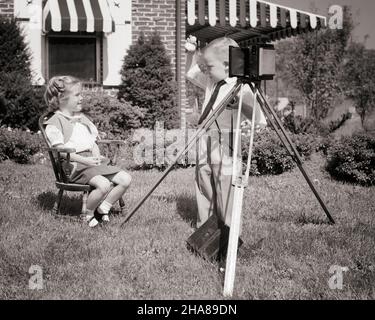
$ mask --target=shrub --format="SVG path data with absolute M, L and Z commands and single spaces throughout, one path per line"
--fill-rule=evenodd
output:
M 122 83 L 119 90 L 118 97 L 130 102 L 133 106 L 138 106 L 145 109 L 145 116 L 142 120 L 142 127 L 153 128 L 156 121 L 164 121 L 167 129 L 177 127 L 179 123 L 177 106 L 176 101 L 176 85 L 171 68 L 170 60 L 162 43 L 158 34 L 155 33 L 146 40 L 142 33 L 137 42 L 131 46 L 124 60 L 124 63 L 121 71 Z
M 305 118 L 301 116 L 295 116 L 293 112 L 284 117 L 284 121 L 283 122 L 285 129 L 295 134 L 304 133 L 314 124 L 314 120 L 310 118 Z
M 18 24 L 14 19 L 5 19 L 0 16 L 0 120 L 0 125 L 4 125 L 12 127 L 37 130 L 37 124 L 38 116 L 46 109 L 41 89 L 36 89 L 31 85 L 30 55 Z
M 43 88 L 34 88 L 31 84 L 29 79 L 16 72 L 6 73 L 0 71 L 0 125 L 9 126 L 15 128 L 29 129 L 33 131 L 38 131 L 38 118 L 47 108 L 43 98 Z
M 131 105 L 130 103 L 118 99 L 103 92 L 83 92 L 83 111 L 90 117 L 101 132 L 105 133 L 105 138 L 112 139 L 124 139 L 130 135 L 131 130 L 141 127 L 141 123 L 144 116 L 142 109 Z
M 351 137 L 343 137 L 330 146 L 327 151 L 327 157 L 328 161 L 327 166 L 327 171 L 335 178 L 342 181 L 357 183 L 366 186 L 371 186 L 375 185 L 375 138 L 360 132 Z
M 23 164 L 31 163 L 35 154 L 42 151 L 44 144 L 41 136 L 37 134 L 25 131 L 18 129 L 9 129 L 2 127 L 0 130 L 0 162 L 8 159 Z
M 290 170 L 295 167 L 295 163 L 286 149 L 278 137 L 275 131 L 270 129 L 266 129 L 259 134 L 255 135 L 253 149 L 251 175 L 277 175 Z M 310 155 L 314 152 L 317 144 L 315 136 L 304 134 L 294 135 L 296 134 L 288 134 L 295 145 L 297 150 L 303 159 L 308 159 Z M 243 161 L 247 161 L 248 154 L 249 140 L 242 144 L 242 149 Z
M 182 130 L 166 130 L 163 135 L 159 136 L 157 144 L 155 131 L 143 128 L 135 131 L 131 139 L 128 140 L 129 146 L 124 150 L 122 156 L 124 162 L 126 159 L 127 168 L 136 169 L 149 169 L 156 168 L 163 171 L 173 160 L 178 151 L 182 150 L 190 137 L 184 136 Z M 255 137 L 252 159 L 253 163 L 251 172 L 253 175 L 280 174 L 291 169 L 295 166 L 294 162 L 274 131 L 267 129 Z M 303 159 L 307 159 L 315 150 L 317 143 L 316 137 L 312 135 L 291 135 L 292 139 Z M 195 164 L 195 150 L 194 146 L 186 157 L 182 157 L 176 165 L 176 167 L 185 168 Z M 242 144 L 243 160 L 247 162 L 248 144 L 248 140 Z M 159 142 L 164 140 L 164 145 Z
M 305 118 L 301 116 L 296 116 L 291 113 L 287 115 L 284 119 L 283 123 L 285 128 L 292 133 L 297 134 L 305 133 L 318 135 L 326 137 L 345 124 L 346 121 L 351 118 L 351 113 L 348 112 L 342 115 L 339 119 L 332 121 L 327 124 L 320 122 L 315 121 L 313 118 Z
M 18 23 L 13 19 L 8 19 L 0 16 L 0 70 L 5 73 L 10 73 L 15 72 L 19 74 L 28 79 L 30 79 L 31 75 L 30 68 L 30 54 L 26 45 L 23 37 Z
M 125 149 L 122 155 L 123 160 L 126 160 L 127 166 L 129 168 L 137 170 L 144 169 L 151 169 L 155 168 L 159 170 L 163 170 L 173 162 L 177 153 L 183 149 L 186 143 L 186 137 L 181 130 L 177 129 L 161 131 L 160 132 L 146 128 L 142 128 L 134 131 L 132 138 L 128 140 L 129 144 L 129 147 Z M 176 167 L 185 168 L 191 166 L 186 157 L 182 157 L 176 165 Z
M 335 131 L 344 125 L 347 120 L 351 119 L 352 115 L 350 112 L 348 112 L 344 114 L 339 119 L 332 121 L 329 124 L 329 132 L 331 133 Z

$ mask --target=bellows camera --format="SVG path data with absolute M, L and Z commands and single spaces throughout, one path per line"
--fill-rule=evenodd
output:
M 263 45 L 253 45 L 246 48 L 241 48 L 230 46 L 229 51 L 229 77 L 243 77 L 248 78 L 252 81 L 272 80 L 275 74 L 275 50 L 273 45 L 261 44 Z

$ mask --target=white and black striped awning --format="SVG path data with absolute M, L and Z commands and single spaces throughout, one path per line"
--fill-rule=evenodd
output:
M 106 0 L 48 0 L 43 9 L 43 29 L 45 33 L 50 31 L 59 32 L 66 31 L 73 32 L 113 32 L 115 29 L 115 24 L 113 20 Z
M 199 38 L 208 41 L 225 35 L 230 37 L 239 42 L 245 41 L 256 42 L 272 41 L 319 29 L 326 26 L 326 17 L 260 0 L 187 0 L 187 34 L 193 34 Z

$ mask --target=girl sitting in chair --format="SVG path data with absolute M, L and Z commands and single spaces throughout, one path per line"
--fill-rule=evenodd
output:
M 91 227 L 95 227 L 99 223 L 94 214 L 95 210 L 100 215 L 103 222 L 109 222 L 108 213 L 113 204 L 120 199 L 128 188 L 131 182 L 131 176 L 120 168 L 114 166 L 110 166 L 105 163 L 106 158 L 101 156 L 98 146 L 95 142 L 98 136 L 98 131 L 94 124 L 84 115 L 81 112 L 81 106 L 82 98 L 81 94 L 82 88 L 80 81 L 74 77 L 68 76 L 58 76 L 51 79 L 47 86 L 45 94 L 45 99 L 49 107 L 55 110 L 55 114 L 46 121 L 46 134 L 52 147 L 60 147 L 73 148 L 77 151 L 71 154 L 70 159 L 75 166 L 69 178 L 70 182 L 74 183 L 91 185 L 94 189 L 89 195 L 87 201 L 87 214 L 86 219 Z

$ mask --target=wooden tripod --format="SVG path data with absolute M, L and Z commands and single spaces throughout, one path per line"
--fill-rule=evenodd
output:
M 303 166 L 301 158 L 296 148 L 283 127 L 281 122 L 276 113 L 266 100 L 260 88 L 260 83 L 254 84 L 247 78 L 240 78 L 235 85 L 216 108 L 203 122 L 194 136 L 189 141 L 183 150 L 177 155 L 175 160 L 163 173 L 159 180 L 157 180 L 147 193 L 134 207 L 127 215 L 121 225 L 121 228 L 129 220 L 148 198 L 174 167 L 178 160 L 190 150 L 195 144 L 197 139 L 201 137 L 215 121 L 229 103 L 231 103 L 237 96 L 240 92 L 239 108 L 236 126 L 237 126 L 235 144 L 234 149 L 232 186 L 234 186 L 234 196 L 230 230 L 227 254 L 226 269 L 223 294 L 226 296 L 232 296 L 234 284 L 238 242 L 240 227 L 244 189 L 248 184 L 248 179 L 251 163 L 251 158 L 254 134 L 255 114 L 255 108 L 259 105 L 264 114 L 291 156 L 296 163 L 298 167 L 328 218 L 330 223 L 334 224 L 335 222 L 306 172 Z M 254 95 L 254 102 L 248 159 L 245 174 L 237 174 L 238 158 L 237 160 L 238 140 L 237 138 L 240 133 L 240 120 L 243 96 L 242 94 L 244 85 L 249 85 Z

